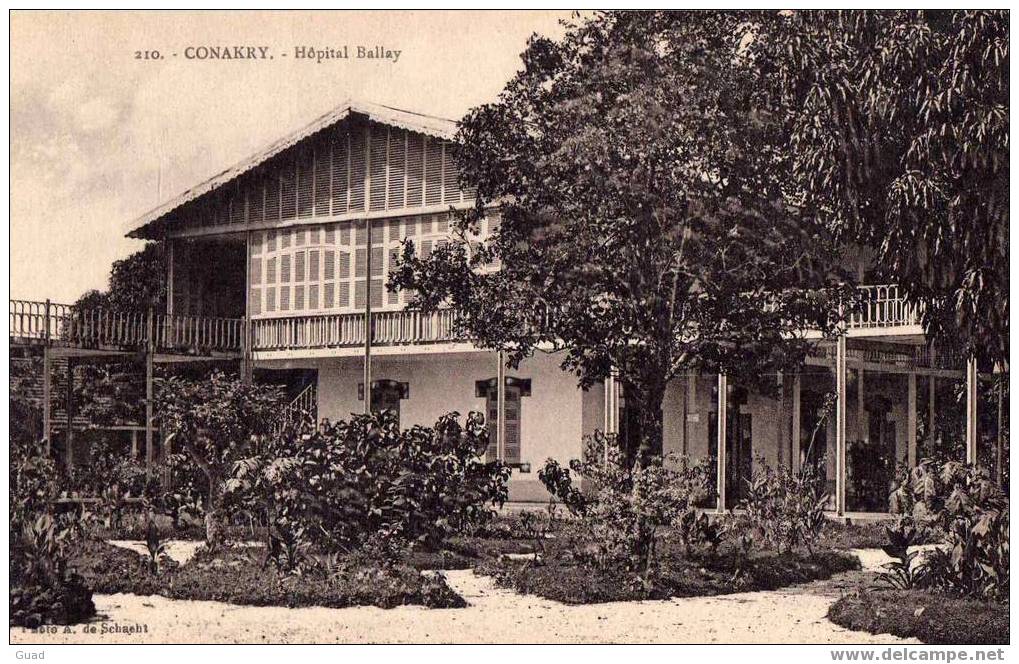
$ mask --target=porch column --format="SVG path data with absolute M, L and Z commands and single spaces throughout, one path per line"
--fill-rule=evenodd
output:
M 240 375 L 242 383 L 250 385 L 253 379 L 251 325 L 251 266 L 252 256 L 251 231 L 247 231 L 245 235 L 245 272 L 244 311 L 241 361 L 240 366 Z
M 497 390 L 496 394 L 497 398 L 497 419 L 496 458 L 501 460 L 505 458 L 505 392 L 506 385 L 505 358 L 503 352 L 497 352 L 497 372 L 496 376 Z
M 727 388 L 727 375 L 721 372 L 718 376 L 717 420 L 717 492 L 718 496 L 716 509 L 718 513 L 726 513 L 726 464 Z
M 966 364 L 966 463 L 971 464 L 977 463 L 977 405 L 978 397 L 977 393 L 978 381 L 976 358 L 971 355 Z
M 801 377 L 798 372 L 793 378 L 792 409 L 792 421 L 790 441 L 790 465 L 794 473 L 799 473 L 801 469 L 801 464 L 800 435 L 802 423 L 801 422 Z
M 151 472 L 151 468 L 154 458 L 154 440 L 153 431 L 154 409 L 153 401 L 154 397 L 153 382 L 154 377 L 153 320 L 153 312 L 151 306 L 148 311 L 147 322 L 147 332 L 145 358 L 145 385 L 146 389 L 145 410 L 145 469 L 148 476 Z
M 372 407 L 371 382 L 372 374 L 371 370 L 372 328 L 371 288 L 372 274 L 372 226 L 370 218 L 366 217 L 365 221 L 366 233 L 365 296 L 364 325 L 364 360 L 363 371 L 364 393 L 364 413 L 370 416 Z M 371 186 L 369 181 L 366 187 Z M 370 197 L 366 195 L 366 201 Z
M 907 406 L 907 464 L 909 468 L 915 467 L 917 462 L 917 410 L 916 406 L 917 392 L 917 377 L 915 372 L 908 373 Z
M 44 344 L 43 349 L 42 402 L 43 438 L 47 455 L 50 451 L 51 417 L 51 379 L 52 363 L 50 351 L 50 302 L 48 298 L 45 303 L 44 318 Z
M 66 457 L 65 462 L 68 469 L 73 468 L 74 462 L 74 434 L 73 430 L 74 408 L 73 398 L 74 364 L 73 359 L 69 357 L 67 361 L 67 377 L 65 411 L 67 419 L 66 434 Z
M 844 516 L 846 509 L 846 482 L 847 478 L 846 465 L 846 430 L 847 408 L 847 383 L 846 338 L 844 334 L 838 337 L 836 345 L 836 454 L 835 462 L 836 469 L 836 511 L 839 516 Z

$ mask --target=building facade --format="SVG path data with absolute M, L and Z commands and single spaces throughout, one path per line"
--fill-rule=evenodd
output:
M 461 190 L 453 161 L 455 122 L 369 104 L 349 103 L 136 220 L 129 236 L 167 243 L 168 320 L 239 320 L 241 363 L 257 380 L 287 384 L 297 404 L 333 421 L 365 410 L 366 395 L 374 408 L 396 411 L 401 426 L 430 425 L 443 413 L 481 411 L 494 426 L 489 454 L 511 464 L 510 497 L 514 502 L 546 500 L 536 472 L 548 457 L 566 463 L 580 455 L 583 437 L 597 430 L 625 433 L 628 412 L 623 387 L 612 378 L 587 390 L 578 389 L 575 377 L 560 370 L 556 355 L 538 353 L 515 369 L 506 368 L 499 355 L 453 336 L 451 311 L 426 315 L 406 309 L 408 294 L 388 291 L 385 286 L 402 243 L 409 238 L 423 256 L 449 240 L 450 211 L 474 205 L 473 192 Z M 720 508 L 734 506 L 754 468 L 763 464 L 797 467 L 809 459 L 823 459 L 837 512 L 886 511 L 887 488 L 897 467 L 914 464 L 937 439 L 965 430 L 965 457 L 976 458 L 976 365 L 947 353 L 937 353 L 925 344 L 916 308 L 902 298 L 894 285 L 863 286 L 863 306 L 847 315 L 845 334 L 837 340 L 821 341 L 804 369 L 796 374 L 758 377 L 687 375 L 672 382 L 664 406 L 665 451 L 716 459 L 720 481 Z M 497 227 L 500 218 L 495 210 L 481 225 L 478 242 Z M 372 342 L 366 345 L 365 320 L 372 320 Z M 958 409 L 960 389 L 966 396 L 963 410 Z

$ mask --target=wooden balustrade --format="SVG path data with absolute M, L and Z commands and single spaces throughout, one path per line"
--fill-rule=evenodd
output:
M 84 308 L 60 303 L 10 300 L 9 307 L 10 336 L 22 340 L 46 342 L 57 345 L 85 348 L 128 350 L 142 350 L 152 343 L 152 349 L 158 352 L 239 352 L 243 346 L 244 321 L 240 319 L 166 315 L 160 314 L 150 316 L 149 312 L 95 308 Z
M 244 319 L 154 314 L 150 322 L 148 312 L 76 307 L 60 303 L 10 300 L 9 313 L 10 336 L 17 339 L 92 348 L 143 349 L 151 342 L 156 352 L 215 352 L 234 353 L 243 351 L 245 340 Z M 256 319 L 251 321 L 252 349 L 262 351 L 363 346 L 365 340 L 364 315 L 358 312 Z M 464 341 L 454 334 L 454 314 L 449 309 L 429 314 L 403 310 L 373 312 L 373 345 L 409 345 Z M 848 329 L 914 326 L 920 323 L 922 309 L 906 299 L 897 285 L 891 285 L 860 286 L 861 296 L 858 306 L 846 316 Z
M 260 351 L 362 346 L 365 342 L 364 315 L 359 313 L 343 313 L 315 316 L 301 316 L 281 318 L 265 318 L 252 321 L 253 348 Z M 444 310 L 429 314 L 413 311 L 385 311 L 372 313 L 373 330 L 372 343 L 378 345 L 420 344 L 461 341 L 453 332 L 453 311 Z

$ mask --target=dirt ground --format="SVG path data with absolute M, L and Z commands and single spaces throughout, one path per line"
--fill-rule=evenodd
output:
M 822 644 L 915 643 L 890 636 L 848 631 L 826 620 L 827 609 L 842 593 L 856 586 L 860 572 L 781 590 L 710 597 L 572 606 L 495 587 L 492 579 L 462 570 L 442 572 L 450 585 L 470 604 L 465 609 L 432 609 L 408 606 L 386 610 L 373 607 L 325 608 L 244 607 L 215 602 L 172 600 L 157 596 L 95 595 L 99 616 L 93 622 L 43 634 L 20 629 L 10 629 L 11 643 L 514 643 L 813 643 Z M 884 561 L 883 553 L 868 550 L 859 552 L 867 569 L 874 569 Z M 174 556 L 187 557 L 186 547 L 174 547 Z

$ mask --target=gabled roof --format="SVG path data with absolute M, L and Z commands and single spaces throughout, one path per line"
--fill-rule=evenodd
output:
M 127 237 L 142 237 L 139 232 L 143 227 L 164 217 L 183 205 L 229 182 L 260 165 L 306 138 L 353 115 L 367 116 L 369 120 L 448 140 L 454 137 L 457 127 L 456 121 L 394 108 L 372 103 L 349 100 L 294 132 L 274 142 L 233 166 L 189 189 L 137 218 L 130 223 Z

